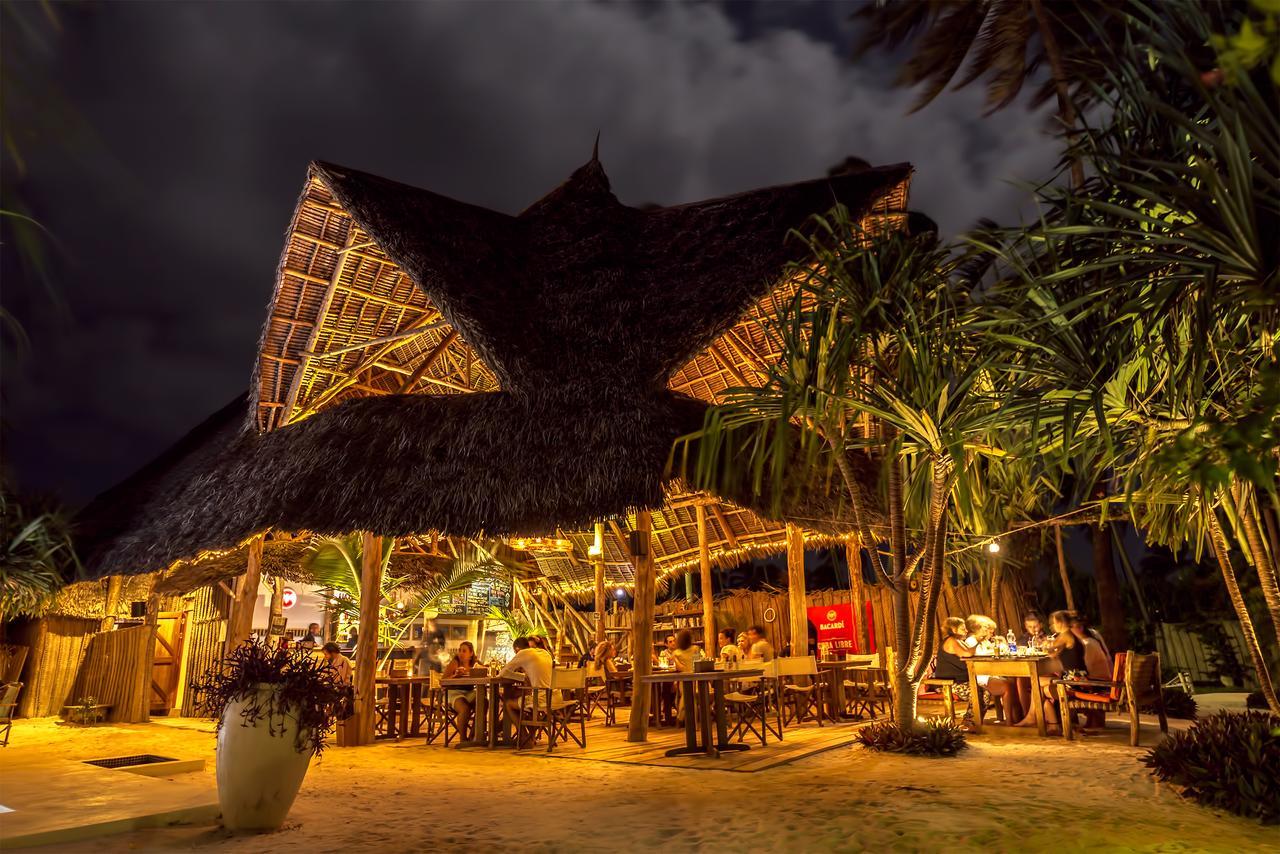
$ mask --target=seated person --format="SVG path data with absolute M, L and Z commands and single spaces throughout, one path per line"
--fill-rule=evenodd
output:
M 671 653 L 671 660 L 675 670 L 679 672 L 693 672 L 693 662 L 702 656 L 700 648 L 693 644 L 692 632 L 688 629 L 680 629 L 675 638 L 675 648 Z
M 997 626 L 994 620 L 984 615 L 972 614 L 965 619 L 968 636 L 963 643 L 971 650 L 971 655 L 991 655 L 995 653 L 995 643 L 992 639 L 996 632 Z M 978 674 L 977 679 L 978 685 L 1001 704 L 1006 722 L 1017 720 L 1022 716 L 1017 694 L 1009 680 L 1003 677 Z
M 1057 674 L 1040 677 L 1044 713 L 1047 724 L 1055 727 L 1058 723 L 1057 704 L 1051 684 L 1054 678 L 1087 678 L 1087 669 L 1085 659 L 1084 642 L 1075 636 L 1070 628 L 1070 613 L 1060 609 L 1050 614 L 1050 625 L 1055 635 L 1049 646 L 1047 651 L 1058 659 Z M 1032 726 L 1035 722 L 1030 709 L 1018 726 Z
M 767 662 L 772 660 L 775 656 L 774 649 L 767 639 L 765 627 L 754 625 L 748 629 L 746 634 L 749 650 L 746 656 L 747 659 Z
M 937 655 L 933 678 L 941 680 L 949 680 L 955 683 L 951 693 L 956 699 L 971 702 L 971 696 L 968 669 L 963 660 L 974 655 L 974 648 L 965 643 L 968 638 L 966 620 L 958 617 L 949 617 L 944 620 L 942 631 L 942 638 Z M 964 720 L 967 724 L 972 721 L 971 705 L 964 715 Z
M 443 679 L 469 675 L 472 669 L 479 665 L 472 642 L 463 641 L 455 654 L 444 668 Z M 476 698 L 476 689 L 448 689 L 447 698 L 454 707 L 460 725 L 460 730 L 467 731 L 473 726 L 469 723 Z
M 660 648 L 655 648 L 653 655 L 652 662 L 654 665 L 666 668 L 674 667 L 672 658 L 676 648 L 676 636 L 673 634 L 666 637 L 664 642 L 664 646 Z
M 743 654 L 741 649 L 735 641 L 735 631 L 731 628 L 725 628 L 718 631 L 718 642 L 720 647 L 719 658 L 727 665 L 737 665 L 741 659 Z
M 339 683 L 347 685 L 353 684 L 353 670 L 351 661 L 342 653 L 337 643 L 329 642 L 322 647 L 322 653 L 328 666 L 335 671 L 336 678 Z
M 501 678 L 521 680 L 531 689 L 550 688 L 554 666 L 550 653 L 546 650 L 532 645 L 530 637 L 519 637 L 513 643 L 513 649 L 517 652 L 498 674 Z M 518 718 L 520 705 L 519 698 L 513 691 L 508 691 L 504 705 L 508 722 L 513 722 Z
M 1034 649 L 1040 648 L 1048 639 L 1044 630 L 1044 622 L 1042 616 L 1037 611 L 1029 611 L 1024 616 L 1024 633 L 1021 639 L 1021 644 L 1026 647 Z
M 585 668 L 590 676 L 596 676 L 604 678 L 613 676 L 618 671 L 614 660 L 616 656 L 616 649 L 613 643 L 609 641 L 602 641 L 595 646 L 585 664 Z
M 1107 647 L 1101 636 L 1090 626 L 1087 617 L 1077 612 L 1070 612 L 1069 623 L 1073 635 L 1084 643 L 1085 668 L 1090 680 L 1110 681 L 1112 677 L 1112 660 Z
M 315 648 L 322 646 L 324 642 L 321 633 L 321 628 L 320 624 L 314 622 L 309 624 L 307 632 L 298 642 L 298 646 L 309 651 Z

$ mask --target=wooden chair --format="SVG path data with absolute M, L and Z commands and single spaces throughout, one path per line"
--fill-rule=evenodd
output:
M 428 708 L 428 730 L 426 738 L 429 745 L 443 735 L 445 747 L 449 747 L 453 739 L 464 740 L 467 728 L 473 728 L 474 724 L 461 720 L 441 683 L 442 676 L 439 671 L 430 671 L 428 689 L 424 694 L 423 704 Z
M 1141 655 L 1131 651 L 1116 654 L 1112 681 L 1086 680 L 1055 680 L 1053 684 L 1057 691 L 1064 739 L 1074 739 L 1073 718 L 1076 711 L 1118 712 L 1126 710 L 1130 720 L 1130 744 L 1138 747 L 1140 740 L 1140 708 L 1145 705 L 1155 705 L 1162 734 L 1169 732 L 1162 690 L 1159 654 Z
M 24 683 L 14 681 L 4 684 L 0 689 L 0 748 L 8 745 L 12 722 L 18 696 Z
M 824 725 L 823 698 L 827 686 L 820 681 L 815 656 L 794 656 L 776 659 L 781 705 L 782 725 L 802 722 L 813 713 L 820 727 Z
M 542 688 L 522 687 L 516 731 L 516 750 L 522 750 L 536 743 L 544 734 L 547 738 L 547 752 L 553 752 L 557 738 L 574 741 L 581 747 L 585 747 L 585 669 L 557 669 L 552 670 L 551 686 Z M 571 725 L 576 721 L 579 725 L 579 732 L 576 736 Z
M 783 739 L 783 729 L 780 696 L 778 688 L 778 661 L 769 662 L 747 661 L 742 662 L 742 669 L 759 669 L 762 675 L 757 679 L 744 680 L 747 684 L 740 684 L 738 688 L 725 694 L 724 699 L 729 712 L 735 715 L 735 724 L 729 735 L 731 741 L 735 736 L 741 744 L 749 732 L 760 738 L 762 746 L 767 745 L 767 737 L 771 732 L 778 741 Z M 771 705 L 776 713 L 776 727 L 769 722 Z
M 614 693 L 610 686 L 606 669 L 599 666 L 598 662 L 588 661 L 585 668 L 585 698 L 586 712 L 588 719 L 592 718 L 597 710 L 604 715 L 604 726 L 611 726 L 616 720 L 613 699 Z
M 851 679 L 844 680 L 845 693 L 847 700 L 846 712 L 856 718 L 875 717 L 892 712 L 891 694 L 888 670 L 878 666 L 878 661 L 875 669 L 850 671 Z

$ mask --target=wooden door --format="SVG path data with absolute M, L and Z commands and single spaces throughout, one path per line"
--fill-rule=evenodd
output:
M 151 678 L 151 702 L 150 713 L 154 715 L 167 715 L 174 706 L 179 682 L 186 618 L 186 611 L 173 612 L 163 612 L 158 615 L 155 630 L 155 647 Z

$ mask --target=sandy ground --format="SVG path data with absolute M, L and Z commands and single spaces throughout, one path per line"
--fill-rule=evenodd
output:
M 215 852 L 397 852 L 445 850 L 560 851 L 916 851 L 1280 851 L 1280 831 L 1199 807 L 1149 779 L 1138 759 L 1142 751 L 1111 742 L 981 738 L 959 758 L 942 760 L 880 755 L 856 747 L 839 749 L 756 774 L 661 768 L 471 751 L 428 749 L 417 742 L 331 750 L 313 764 L 285 828 L 267 836 L 233 837 L 212 826 L 175 827 L 130 833 L 59 848 L 60 852 L 209 850 Z M 150 751 L 184 758 L 206 756 L 208 785 L 214 786 L 212 726 L 201 721 L 69 728 L 51 720 L 19 721 L 0 762 L 33 751 L 70 757 Z

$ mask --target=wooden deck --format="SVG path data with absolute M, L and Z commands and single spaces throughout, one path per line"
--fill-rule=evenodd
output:
M 728 752 L 717 758 L 702 756 L 667 757 L 665 751 L 684 744 L 684 730 L 676 728 L 650 729 L 646 743 L 633 743 L 626 740 L 629 708 L 618 709 L 618 725 L 604 727 L 599 714 L 586 724 L 587 748 L 580 748 L 575 743 L 557 744 L 553 753 L 548 754 L 544 742 L 533 748 L 518 752 L 505 748 L 498 749 L 518 757 L 537 759 L 597 761 L 679 768 L 741 772 L 756 772 L 783 765 L 825 751 L 853 745 L 858 728 L 870 721 L 827 724 L 821 728 L 811 722 L 786 728 L 781 743 L 771 737 L 767 746 L 761 746 L 758 737 L 745 742 L 752 747 L 748 751 Z M 440 741 L 429 749 L 444 749 Z

